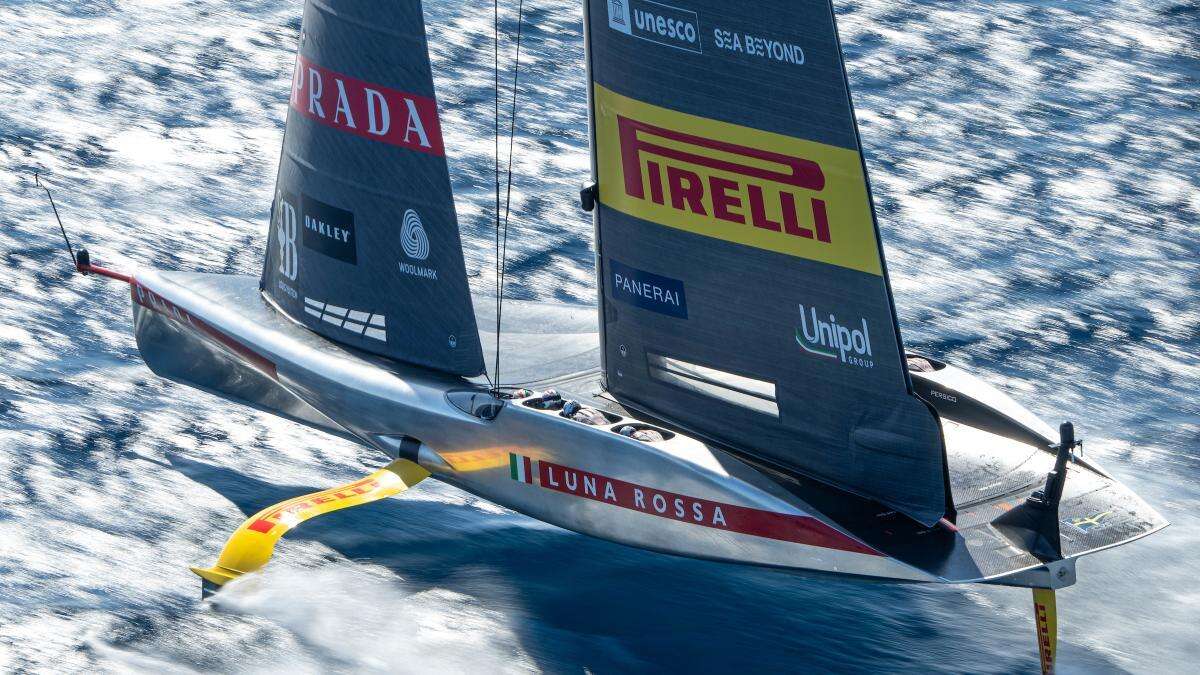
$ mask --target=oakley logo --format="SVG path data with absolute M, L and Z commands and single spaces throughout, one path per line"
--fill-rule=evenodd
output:
M 353 212 L 329 204 L 302 193 L 300 200 L 302 215 L 301 221 L 303 226 L 302 241 L 304 247 L 335 259 L 351 264 L 357 264 L 357 239 L 355 235 L 355 220 Z

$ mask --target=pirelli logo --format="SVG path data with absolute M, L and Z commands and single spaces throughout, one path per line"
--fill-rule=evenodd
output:
M 880 275 L 881 267 L 861 161 L 855 151 L 676 112 L 630 99 L 595 84 L 596 119 L 602 204 L 650 222 L 710 237 Z
M 796 193 L 819 194 L 825 188 L 825 177 L 818 163 L 805 159 L 678 132 L 618 115 L 617 120 L 625 192 L 632 197 L 645 200 L 648 182 L 650 201 L 664 206 L 669 195 L 671 208 L 736 224 L 751 224 L 755 227 L 827 243 L 831 241 L 825 201 L 816 197 L 801 197 L 801 203 L 811 205 L 811 227 L 801 225 Z M 685 167 L 690 165 L 711 169 L 705 175 Z M 720 177 L 720 172 L 737 174 L 741 181 Z M 777 221 L 771 218 L 769 212 L 779 213 Z

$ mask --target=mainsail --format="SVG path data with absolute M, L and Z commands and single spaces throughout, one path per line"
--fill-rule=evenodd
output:
M 948 513 L 944 452 L 937 414 L 911 393 L 830 0 L 672 0 L 669 5 L 649 0 L 593 0 L 586 9 L 594 168 L 598 189 L 597 226 L 605 383 L 618 399 L 781 466 L 809 474 L 878 501 L 928 524 Z
M 438 115 L 420 0 L 307 0 L 296 61 L 262 283 L 263 290 L 288 315 L 334 341 L 396 359 L 468 376 L 484 372 L 483 358 L 468 287 Z

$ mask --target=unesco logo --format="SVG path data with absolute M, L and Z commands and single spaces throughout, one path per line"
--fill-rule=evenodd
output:
M 640 39 L 692 52 L 702 53 L 699 19 L 697 12 L 647 0 L 608 0 L 609 24 L 612 29 Z

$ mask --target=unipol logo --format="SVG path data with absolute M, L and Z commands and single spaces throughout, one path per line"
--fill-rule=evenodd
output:
M 277 196 L 276 205 L 276 236 L 279 246 L 279 273 L 291 281 L 296 281 L 298 270 L 298 254 L 296 242 L 298 231 L 295 205 L 280 192 Z
M 402 247 L 405 253 L 409 258 L 416 260 L 424 260 L 428 258 L 430 251 L 430 246 L 428 237 L 418 214 L 413 209 L 407 209 L 404 215 L 401 236 Z
M 625 193 L 631 198 L 648 201 L 707 221 L 722 228 L 749 226 L 777 233 L 781 236 L 808 239 L 828 244 L 832 241 L 825 200 L 811 195 L 825 189 L 825 177 L 820 165 L 811 160 L 680 132 L 617 115 L 617 128 Z
M 405 256 L 414 261 L 424 261 L 430 256 L 431 248 L 427 233 L 417 212 L 411 208 L 404 212 L 402 228 L 400 235 L 402 248 Z M 401 260 L 398 264 L 400 273 L 437 282 L 438 274 L 436 269 Z
M 796 328 L 795 339 L 805 351 L 816 356 L 823 357 L 866 368 L 874 367 L 868 324 L 865 318 L 859 318 L 861 329 L 845 326 L 838 322 L 837 317 L 831 313 L 824 317 L 819 316 L 816 307 L 807 308 L 800 303 L 800 325 Z
M 290 104 L 295 111 L 321 124 L 365 138 L 436 155 L 445 155 L 435 100 L 367 82 L 326 69 L 299 56 L 293 76 Z
M 698 53 L 702 53 L 699 18 L 696 12 L 647 0 L 608 0 L 609 25 L 613 29 L 638 38 L 675 48 Z

